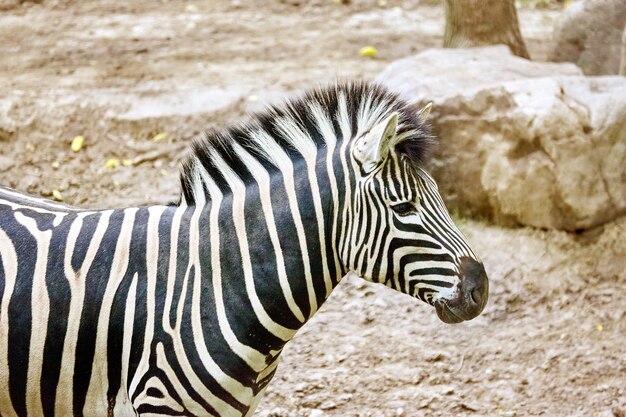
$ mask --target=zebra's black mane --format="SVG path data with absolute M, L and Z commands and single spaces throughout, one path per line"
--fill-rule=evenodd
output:
M 190 153 L 183 162 L 180 175 L 181 185 L 180 201 L 192 205 L 196 203 L 193 191 L 197 181 L 202 181 L 194 172 L 195 165 L 199 164 L 210 173 L 211 177 L 221 189 L 228 189 L 223 175 L 217 167 L 214 159 L 216 154 L 227 164 L 232 172 L 236 174 L 245 182 L 250 179 L 248 169 L 233 149 L 235 142 L 255 157 L 265 166 L 271 166 L 270 162 L 251 132 L 265 132 L 271 136 L 293 161 L 303 158 L 278 127 L 276 121 L 280 119 L 290 119 L 309 135 L 318 149 L 326 145 L 310 106 L 317 103 L 332 123 L 332 128 L 338 140 L 343 140 L 339 116 L 339 107 L 345 102 L 351 134 L 350 141 L 358 131 L 366 131 L 373 126 L 361 126 L 365 122 L 359 119 L 358 115 L 367 100 L 371 101 L 370 110 L 379 109 L 382 105 L 385 109 L 383 114 L 398 113 L 398 135 L 403 137 L 402 141 L 396 144 L 395 151 L 400 153 L 413 164 L 420 166 L 426 162 L 433 141 L 430 131 L 430 125 L 420 116 L 417 108 L 380 84 L 360 81 L 340 83 L 310 90 L 299 97 L 288 100 L 282 104 L 270 106 L 263 111 L 254 115 L 246 122 L 230 126 L 220 130 L 207 131 L 194 139 Z M 210 197 L 205 187 L 205 196 Z

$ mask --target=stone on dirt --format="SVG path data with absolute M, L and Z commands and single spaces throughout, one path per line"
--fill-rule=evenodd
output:
M 588 75 L 598 75 L 619 74 L 621 39 L 626 23 L 626 0 L 587 0 L 573 3 L 573 5 L 564 11 L 554 27 L 554 46 L 549 59 L 555 62 L 574 62 Z
M 449 206 L 463 214 L 489 218 L 504 224 L 516 224 L 573 231 L 590 228 L 626 214 L 626 78 L 617 76 L 586 77 L 575 65 L 533 62 L 512 55 L 506 46 L 497 46 L 475 49 L 433 49 L 393 63 L 377 79 L 419 105 L 432 101 L 434 106 L 431 118 L 435 133 L 439 138 L 439 146 L 434 152 L 431 169 Z

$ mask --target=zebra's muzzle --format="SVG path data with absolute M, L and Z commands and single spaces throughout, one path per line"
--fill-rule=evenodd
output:
M 434 305 L 438 316 L 443 322 L 451 324 L 473 319 L 483 311 L 488 299 L 489 285 L 487 276 L 483 264 L 470 258 L 465 257 L 461 258 L 458 290 L 455 297 L 451 299 L 440 299 L 434 302 Z

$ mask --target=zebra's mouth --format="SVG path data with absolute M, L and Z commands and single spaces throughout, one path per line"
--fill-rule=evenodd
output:
M 434 301 L 434 306 L 436 310 L 437 314 L 441 321 L 448 324 L 454 324 L 459 323 L 465 320 L 464 318 L 460 317 L 453 312 L 444 301 L 440 300 Z
M 462 258 L 460 265 L 461 272 L 459 276 L 460 280 L 456 294 L 451 298 L 440 298 L 433 303 L 436 309 L 438 317 L 445 323 L 453 324 L 472 319 L 478 316 L 483 310 L 488 301 L 489 284 L 488 279 L 483 266 L 481 263 L 469 258 Z

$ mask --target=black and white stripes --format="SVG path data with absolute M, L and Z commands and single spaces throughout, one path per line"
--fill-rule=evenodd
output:
M 486 277 L 474 254 L 451 221 L 432 180 L 421 168 L 431 140 L 423 115 L 381 87 L 365 83 L 350 83 L 319 89 L 254 117 L 249 123 L 197 137 L 181 172 L 182 190 L 179 205 L 92 211 L 75 209 L 0 188 L 0 416 L 154 416 L 159 415 L 250 416 L 275 371 L 282 348 L 323 303 L 343 276 L 350 271 L 433 304 L 442 320 L 450 323 L 475 317 L 486 304 Z

